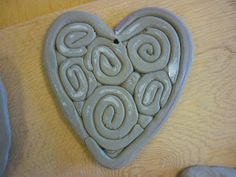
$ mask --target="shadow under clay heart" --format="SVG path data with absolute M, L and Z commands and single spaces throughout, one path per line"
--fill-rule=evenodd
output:
M 122 21 L 114 31 L 109 28 L 103 21 L 96 16 L 83 12 L 68 12 L 57 18 L 50 28 L 46 39 L 44 57 L 49 79 L 67 119 L 76 132 L 85 143 L 90 151 L 99 163 L 110 168 L 118 168 L 123 166 L 136 156 L 140 150 L 157 132 L 166 120 L 169 114 L 174 107 L 181 92 L 189 71 L 193 58 L 192 43 L 190 35 L 183 23 L 176 16 L 165 10 L 154 8 L 144 8 L 133 13 Z

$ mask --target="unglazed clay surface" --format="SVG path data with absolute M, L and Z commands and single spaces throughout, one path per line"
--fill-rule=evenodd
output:
M 2 82 L 0 81 L 0 176 L 2 176 L 6 167 L 8 159 L 10 147 L 11 145 L 11 132 L 9 119 L 8 108 L 7 94 Z
M 227 167 L 220 167 L 202 166 L 198 165 L 200 166 L 193 166 L 188 168 L 184 170 L 183 171 L 179 176 L 180 177 L 236 177 L 236 169 L 231 168 Z
M 49 30 L 46 40 L 44 57 L 49 79 L 67 118 L 76 132 L 85 143 L 98 162 L 109 168 L 118 168 L 123 166 L 129 162 L 162 126 L 175 104 L 180 94 L 188 73 L 192 60 L 192 42 L 189 34 L 186 28 L 180 20 L 176 16 L 165 10 L 154 8 L 146 8 L 135 12 L 122 21 L 114 31 L 109 28 L 103 21 L 96 16 L 83 12 L 69 12 L 62 15 L 53 23 Z

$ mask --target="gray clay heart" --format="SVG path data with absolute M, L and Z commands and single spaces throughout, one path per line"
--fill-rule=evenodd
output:
M 121 22 L 113 32 L 103 21 L 96 16 L 83 12 L 68 12 L 57 18 L 50 28 L 46 40 L 44 57 L 49 79 L 67 119 L 76 132 L 85 143 L 90 151 L 99 163 L 107 167 L 112 168 L 118 168 L 123 166 L 136 156 L 140 150 L 157 132 L 166 120 L 178 99 L 189 71 L 193 56 L 191 38 L 185 26 L 176 16 L 165 10 L 154 8 L 145 8 L 135 12 Z

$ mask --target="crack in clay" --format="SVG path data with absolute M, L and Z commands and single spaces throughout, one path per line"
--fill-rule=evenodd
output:
M 113 31 L 99 18 L 93 15 L 83 12 L 68 12 L 59 17 L 50 28 L 45 47 L 45 60 L 50 80 L 57 96 L 62 104 L 63 109 L 72 125 L 85 143 L 98 162 L 109 168 L 117 168 L 122 166 L 129 162 L 151 138 L 160 128 L 163 123 L 167 118 L 180 94 L 192 60 L 192 44 L 190 36 L 185 26 L 176 16 L 165 10 L 154 8 L 146 8 L 135 12 L 121 22 L 119 26 Z M 74 114 L 69 107 L 73 107 L 78 111 Z

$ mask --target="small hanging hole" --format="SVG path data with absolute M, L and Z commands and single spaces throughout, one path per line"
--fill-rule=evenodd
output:
M 119 44 L 119 40 L 118 39 L 114 39 L 113 43 L 114 41 L 114 44 Z

